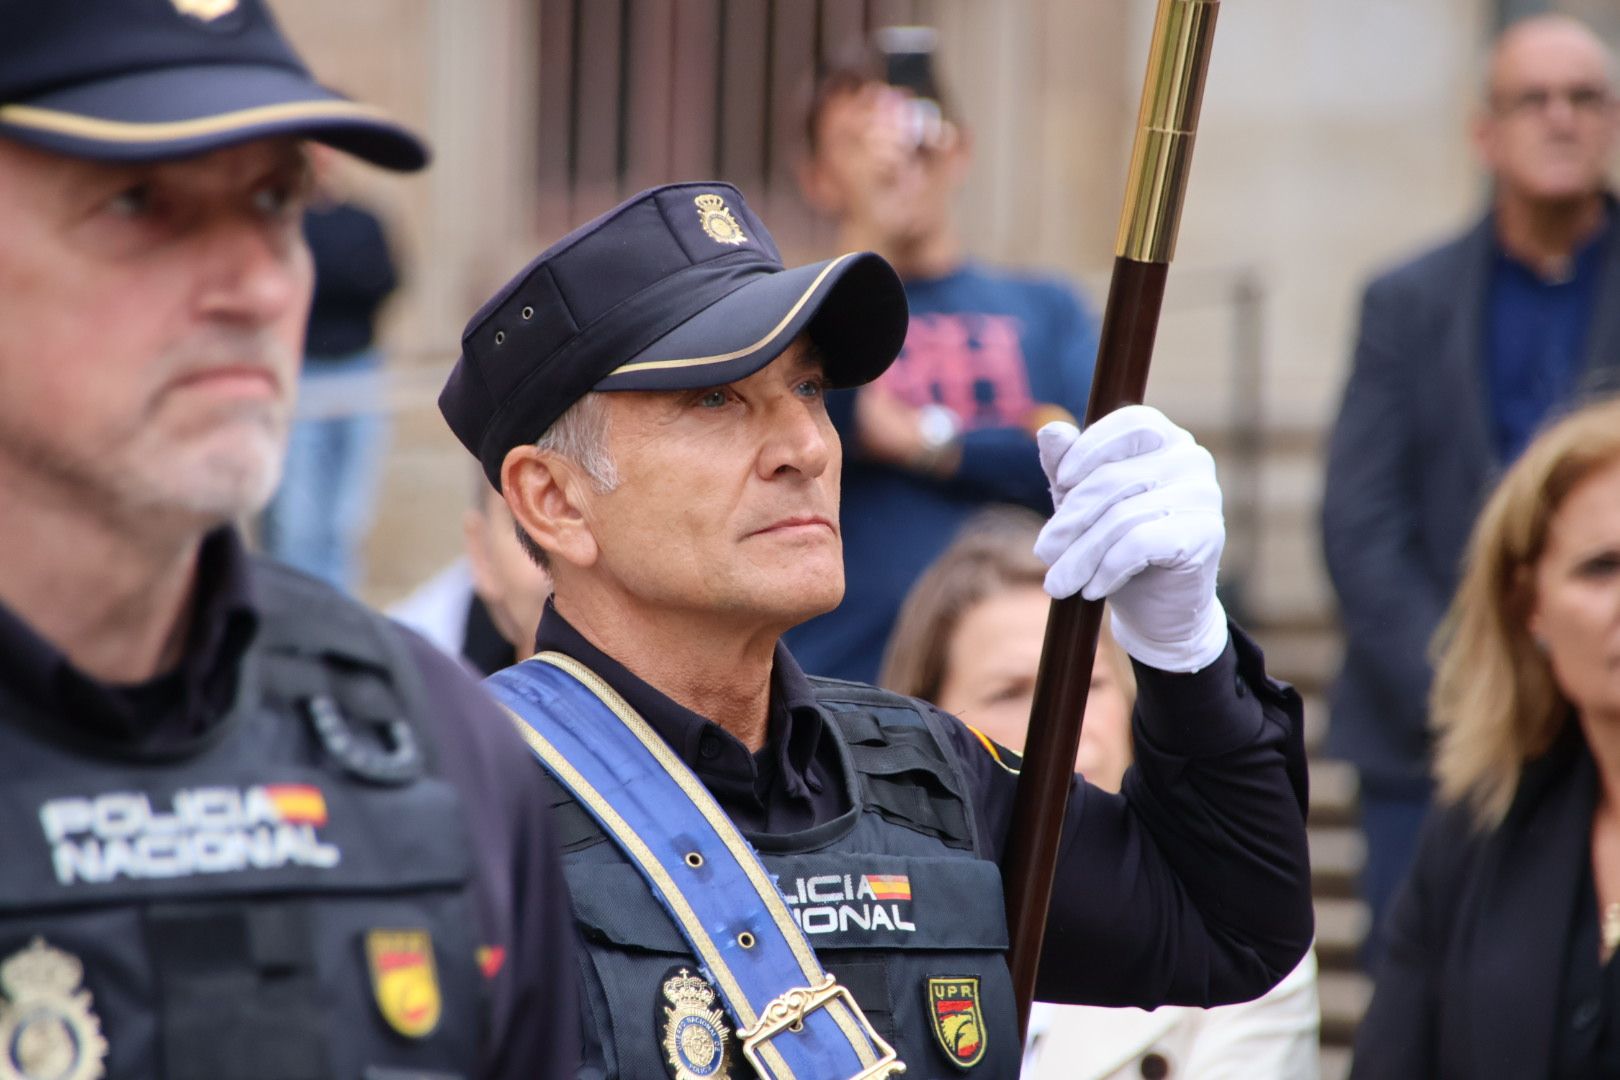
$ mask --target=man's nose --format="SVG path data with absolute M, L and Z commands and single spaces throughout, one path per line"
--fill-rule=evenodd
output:
M 204 270 L 198 300 L 204 314 L 215 318 L 252 325 L 263 325 L 281 318 L 293 306 L 306 303 L 313 285 L 310 256 L 300 230 L 244 214 L 213 219 L 200 241 Z
M 789 470 L 813 478 L 823 475 L 838 450 L 837 436 L 820 402 L 790 396 L 783 399 L 762 415 L 761 420 L 765 427 L 765 443 L 760 456 L 760 473 L 767 479 Z

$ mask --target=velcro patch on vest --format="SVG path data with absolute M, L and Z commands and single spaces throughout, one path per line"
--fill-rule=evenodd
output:
M 55 797 L 39 805 L 38 814 L 58 885 L 103 884 L 120 880 L 162 880 L 296 867 L 325 870 L 341 864 L 341 849 L 321 837 L 328 822 L 327 798 L 319 786 L 307 783 L 277 783 L 246 786 L 211 786 L 180 789 L 164 800 L 139 791 L 112 791 L 88 797 Z
M 983 1059 L 986 1044 L 984 1019 L 980 1004 L 978 976 L 943 976 L 928 978 L 926 985 L 930 1023 L 939 1044 L 952 1063 L 962 1069 L 969 1069 Z
M 411 1039 L 426 1037 L 437 1028 L 442 1012 L 442 1001 L 434 959 L 431 936 L 427 930 L 378 930 L 368 932 L 365 939 L 365 949 L 374 998 L 382 1017 L 396 1033 Z

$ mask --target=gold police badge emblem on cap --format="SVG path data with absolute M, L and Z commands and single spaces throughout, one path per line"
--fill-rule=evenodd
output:
M 424 1038 L 436 1029 L 441 1018 L 442 1004 L 430 933 L 425 930 L 379 930 L 371 930 L 366 936 L 365 945 L 374 998 L 382 1016 L 393 1030 L 408 1038 Z
M 172 5 L 180 13 L 197 19 L 204 22 L 209 22 L 228 14 L 238 7 L 239 0 L 171 0 Z
M 84 965 L 77 958 L 35 937 L 32 942 L 0 963 L 0 1077 L 4 1080 L 100 1080 L 105 1074 L 104 1063 L 109 1048 L 92 1007 L 92 995 L 81 987 Z
M 663 1047 L 675 1080 L 728 1080 L 731 1074 L 731 1035 L 723 1010 L 715 1006 L 717 992 L 706 980 L 683 967 L 662 982 L 663 996 L 670 1004 L 664 1008 Z
M 719 243 L 733 245 L 745 243 L 748 239 L 721 196 L 709 192 L 695 197 L 694 202 L 698 209 L 701 227 L 709 237 Z

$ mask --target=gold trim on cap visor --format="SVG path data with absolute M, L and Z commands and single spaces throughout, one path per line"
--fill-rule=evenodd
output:
M 154 142 L 209 135 L 258 124 L 289 120 L 341 118 L 393 121 L 384 111 L 375 107 L 347 101 L 314 101 L 253 107 L 212 116 L 180 121 L 142 122 L 111 120 L 33 106 L 16 104 L 0 106 L 0 123 L 38 130 L 111 142 L 133 143 Z
M 787 325 L 793 320 L 831 272 L 842 263 L 858 253 L 851 252 L 841 255 L 834 259 L 822 270 L 779 322 L 764 336 L 747 346 L 727 353 L 695 358 L 634 362 L 624 364 L 608 374 L 607 379 L 619 374 L 723 363 L 749 355 L 763 347 L 780 334 Z

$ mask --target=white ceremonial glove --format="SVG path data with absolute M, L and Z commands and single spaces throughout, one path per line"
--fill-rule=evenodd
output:
M 1224 610 L 1214 591 L 1224 541 L 1222 501 L 1212 457 L 1193 437 L 1150 406 L 1132 405 L 1110 413 L 1082 432 L 1068 422 L 1049 423 L 1038 431 L 1039 455 L 1051 486 L 1056 511 L 1039 535 L 1034 551 L 1049 567 L 1044 590 L 1056 599 L 1079 594 L 1090 600 L 1109 599 L 1114 637 L 1130 656 L 1151 667 L 1182 674 L 1202 669 L 1221 655 L 1229 638 Z

